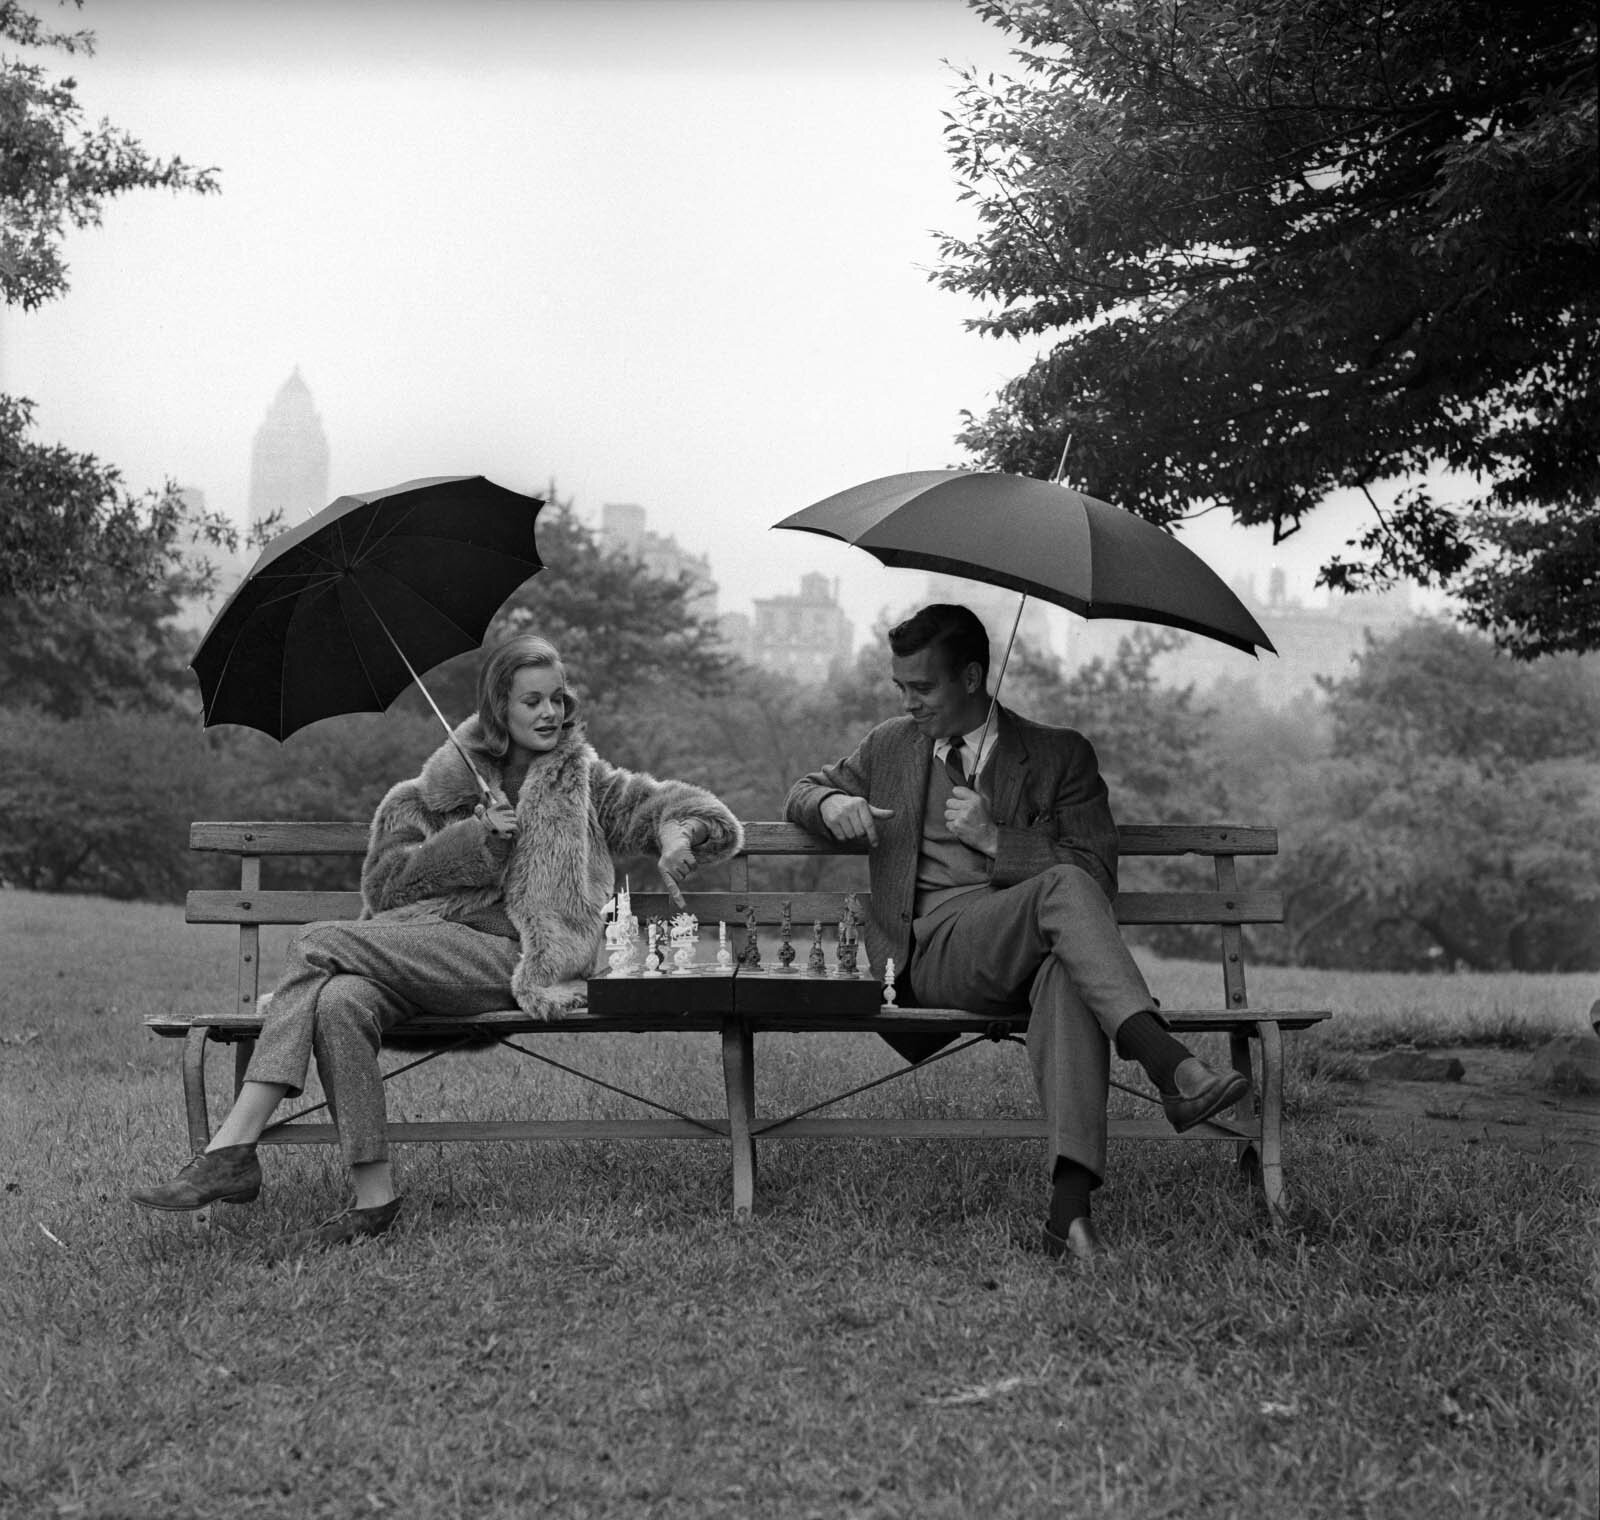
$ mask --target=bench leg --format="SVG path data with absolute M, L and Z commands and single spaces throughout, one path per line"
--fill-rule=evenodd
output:
M 191 1028 L 185 1037 L 182 1072 L 190 1152 L 197 1153 L 205 1149 L 211 1136 L 205 1087 L 205 1066 L 209 1032 L 203 1027 Z
M 1256 1093 L 1249 1033 L 1232 1032 L 1229 1037 L 1232 1068 L 1241 1073 L 1252 1084 L 1249 1093 L 1233 1110 L 1235 1116 L 1242 1119 L 1256 1119 L 1261 1111 Z M 1253 1139 L 1239 1142 L 1236 1159 L 1239 1175 L 1252 1186 L 1259 1186 L 1261 1161 L 1259 1143 Z
M 1269 1022 L 1258 1025 L 1262 1048 L 1260 1172 L 1263 1194 L 1274 1224 L 1281 1226 L 1286 1219 L 1281 1147 L 1283 1087 L 1283 1046 L 1281 1028 L 1275 1023 Z
M 751 1131 L 755 1108 L 753 1038 L 749 1027 L 741 1020 L 729 1019 L 722 1025 L 722 1047 L 727 1109 L 732 1156 L 733 1208 L 736 1217 L 748 1217 L 753 1208 L 756 1167 L 755 1145 Z

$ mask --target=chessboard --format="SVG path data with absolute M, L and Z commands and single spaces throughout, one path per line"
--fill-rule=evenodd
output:
M 879 1012 L 883 1001 L 881 984 L 870 976 L 813 975 L 801 971 L 697 966 L 684 973 L 618 976 L 605 972 L 588 980 L 588 1011 L 599 1017 L 674 1014 L 780 1014 L 863 1017 Z
M 687 972 L 662 973 L 650 976 L 640 974 L 617 976 L 608 971 L 588 980 L 588 1011 L 597 1016 L 617 1016 L 667 1014 L 706 1014 L 731 1015 L 734 1010 L 733 990 L 735 970 L 708 965 L 691 967 Z
M 817 975 L 796 969 L 785 971 L 776 968 L 753 970 L 743 966 L 737 970 L 734 992 L 734 1008 L 738 1014 L 780 1014 L 863 1017 L 878 1013 L 883 1005 L 883 985 L 869 974 L 850 977 L 829 974 Z

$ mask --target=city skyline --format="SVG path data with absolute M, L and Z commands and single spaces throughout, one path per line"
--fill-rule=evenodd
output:
M 428 475 L 475 472 L 536 495 L 553 476 L 592 527 L 608 502 L 644 503 L 655 527 L 707 556 L 716 580 L 750 598 L 788 594 L 808 570 L 833 578 L 859 632 L 920 593 L 858 550 L 769 531 L 772 523 L 815 500 L 877 475 L 960 464 L 961 411 L 982 411 L 1031 353 L 965 330 L 975 307 L 930 282 L 941 232 L 967 227 L 941 131 L 963 68 L 1014 72 L 1009 39 L 955 0 L 777 0 L 760 6 L 663 3 L 395 6 L 378 29 L 349 1 L 260 7 L 87 0 L 78 22 L 100 36 L 95 54 L 72 63 L 86 117 L 107 116 L 153 150 L 220 167 L 218 196 L 138 195 L 109 203 L 102 226 L 69 230 L 70 292 L 36 313 L 8 312 L 3 336 L 8 384 L 36 400 L 38 435 L 113 462 L 136 492 L 171 478 L 203 490 L 213 507 L 242 514 L 249 440 L 272 393 L 298 364 L 333 442 L 328 498 Z M 1306 599 L 1316 563 L 1367 519 L 1360 504 L 1332 502 L 1281 547 L 1213 512 L 1184 536 L 1223 576 L 1280 565 Z

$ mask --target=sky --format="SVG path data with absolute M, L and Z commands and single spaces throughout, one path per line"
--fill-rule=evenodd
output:
M 69 237 L 70 293 L 39 312 L 0 314 L 0 386 L 36 400 L 39 436 L 114 461 L 135 490 L 173 478 L 243 522 L 252 436 L 283 381 L 299 367 L 330 437 L 332 495 L 438 474 L 475 473 L 538 495 L 552 478 L 593 526 L 607 501 L 642 504 L 650 527 L 709 557 L 724 611 L 749 611 L 751 598 L 793 593 L 807 570 L 834 578 L 861 637 L 879 613 L 918 602 L 921 578 L 883 569 L 860 550 L 769 526 L 805 504 L 878 475 L 965 464 L 954 435 L 1033 354 L 964 329 L 976 307 L 930 283 L 941 233 L 971 227 L 940 135 L 963 69 L 1015 74 L 1008 38 L 952 0 L 88 0 L 63 22 L 97 32 L 93 58 L 39 60 L 77 78 L 85 115 L 128 129 L 151 151 L 220 169 L 221 194 L 203 197 L 144 190 L 108 204 L 103 225 Z M 1213 512 L 1185 537 L 1226 578 L 1283 568 L 1291 595 L 1315 603 L 1314 568 L 1360 526 L 1357 512 L 1331 503 L 1285 546 Z

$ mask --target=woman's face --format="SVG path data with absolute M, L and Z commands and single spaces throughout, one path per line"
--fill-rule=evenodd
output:
M 553 750 L 560 740 L 565 713 L 563 674 L 559 668 L 547 666 L 523 666 L 513 673 L 505 725 L 513 746 L 534 756 Z

